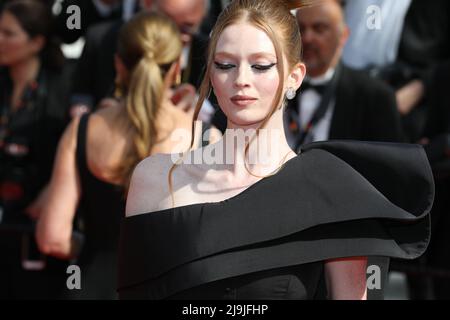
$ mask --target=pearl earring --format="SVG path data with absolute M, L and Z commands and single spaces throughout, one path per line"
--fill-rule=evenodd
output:
M 292 88 L 288 88 L 286 92 L 286 98 L 289 100 L 291 100 L 295 98 L 296 94 L 296 90 L 295 90 Z

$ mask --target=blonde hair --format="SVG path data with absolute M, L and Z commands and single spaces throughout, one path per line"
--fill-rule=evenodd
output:
M 210 75 L 213 67 L 215 50 L 220 36 L 225 28 L 229 26 L 243 21 L 252 24 L 266 33 L 272 41 L 275 48 L 278 63 L 277 68 L 281 79 L 284 79 L 284 56 L 286 58 L 289 68 L 292 68 L 301 61 L 302 51 L 301 38 L 296 19 L 291 13 L 290 10 L 312 5 L 318 1 L 310 0 L 297 1 L 281 0 L 234 0 L 230 4 L 220 15 L 211 33 L 207 57 L 207 63 L 205 75 L 200 87 L 199 95 L 199 99 L 194 112 L 194 121 L 192 125 L 192 136 L 194 138 L 195 122 L 198 117 L 202 104 L 209 94 L 211 89 Z M 264 128 L 270 118 L 283 103 L 284 99 L 284 82 L 280 81 L 271 110 L 260 126 L 256 131 L 256 137 L 258 137 L 260 129 Z M 168 178 L 169 189 L 172 196 L 172 203 L 174 206 L 173 193 L 172 176 L 173 170 L 177 167 L 178 161 L 170 168 Z M 249 145 L 255 136 L 246 144 L 245 151 L 246 155 L 249 147 Z M 192 137 L 190 150 L 191 150 L 194 142 Z M 247 171 L 252 175 L 254 174 L 250 172 L 246 166 Z
M 130 73 L 129 81 L 123 84 L 125 92 L 125 114 L 117 121 L 124 121 L 127 129 L 131 129 L 132 135 L 133 148 L 125 157 L 121 165 L 117 170 L 116 174 L 126 187 L 128 185 L 135 165 L 149 155 L 157 137 L 156 127 L 155 123 L 161 106 L 164 92 L 164 77 L 174 62 L 178 60 L 182 51 L 182 44 L 177 26 L 168 18 L 155 12 L 143 12 L 136 15 L 122 27 L 119 36 L 117 53 Z

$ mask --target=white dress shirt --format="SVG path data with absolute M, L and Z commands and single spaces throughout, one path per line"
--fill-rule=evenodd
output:
M 304 128 L 311 119 L 319 106 L 322 98 L 314 89 L 300 91 L 300 98 L 299 100 L 301 105 L 299 119 L 302 128 Z M 332 117 L 334 109 L 334 98 L 333 98 L 325 114 L 313 127 L 310 134 L 312 138 L 312 141 L 321 141 L 328 140 Z M 322 76 L 314 78 L 306 78 L 306 81 L 313 85 L 320 85 L 328 82 L 332 79 L 336 69 L 330 69 Z
M 344 63 L 349 66 L 357 69 L 361 69 L 373 66 L 380 67 L 388 65 L 396 61 L 397 56 L 405 19 L 412 0 L 347 0 L 345 8 L 345 19 L 350 29 L 350 36 L 344 49 L 342 58 Z M 377 10 L 370 10 L 373 8 Z
M 299 117 L 297 123 L 304 129 L 309 122 L 319 106 L 320 106 L 322 96 L 313 89 L 302 90 L 301 86 L 298 95 L 299 106 L 296 109 L 300 108 Z M 325 141 L 329 139 L 329 135 L 335 102 L 334 97 L 331 101 L 325 114 L 313 127 L 304 143 L 319 141 Z M 335 72 L 335 68 L 328 70 L 323 76 L 312 78 L 308 76 L 304 79 L 313 85 L 320 85 L 329 82 L 333 77 Z M 285 119 L 286 137 L 289 145 L 294 148 L 297 141 L 298 137 L 294 137 L 292 133 L 288 129 L 288 117 L 286 116 L 283 118 Z

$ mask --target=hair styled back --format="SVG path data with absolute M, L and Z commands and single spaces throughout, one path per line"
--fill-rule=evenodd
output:
M 297 63 L 301 62 L 302 49 L 301 42 L 301 38 L 296 18 L 291 14 L 290 10 L 307 6 L 317 2 L 313 0 L 294 1 L 284 0 L 234 0 L 221 13 L 211 33 L 210 38 L 207 56 L 207 63 L 205 75 L 200 87 L 199 99 L 194 112 L 194 121 L 192 127 L 192 132 L 191 149 L 194 142 L 194 124 L 197 119 L 202 105 L 204 101 L 208 96 L 211 90 L 211 86 L 210 75 L 213 68 L 215 51 L 219 39 L 224 29 L 231 25 L 242 22 L 248 23 L 264 31 L 270 38 L 275 48 L 280 82 L 275 96 L 274 103 L 271 110 L 257 131 L 257 137 L 260 129 L 262 129 L 270 118 L 282 104 L 284 99 L 284 82 L 285 74 L 284 58 L 285 56 L 289 69 L 293 68 Z M 168 180 L 170 189 L 172 194 L 172 187 L 171 174 L 176 167 L 176 163 L 170 170 Z M 246 153 L 249 145 L 246 144 Z
M 125 95 L 126 117 L 120 120 L 126 122 L 127 127 L 131 129 L 132 135 L 133 148 L 126 156 L 117 173 L 124 185 L 128 186 L 132 171 L 137 163 L 149 155 L 157 137 L 156 120 L 161 106 L 164 93 L 164 77 L 171 65 L 179 59 L 182 51 L 182 45 L 178 29 L 170 19 L 158 13 L 152 12 L 143 12 L 136 15 L 123 26 L 119 34 L 117 54 L 129 71 L 128 83 L 122 83 Z
M 60 47 L 60 42 L 55 33 L 54 19 L 51 12 L 50 8 L 45 4 L 40 1 L 32 0 L 17 0 L 6 3 L 1 12 L 6 12 L 14 16 L 22 28 L 31 39 L 41 35 L 45 39 L 45 44 L 39 55 L 44 66 L 54 69 L 58 69 L 62 67 L 64 62 L 64 57 Z

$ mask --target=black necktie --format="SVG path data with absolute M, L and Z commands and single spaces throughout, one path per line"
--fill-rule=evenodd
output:
M 324 115 L 327 109 L 328 103 L 324 106 L 322 106 L 322 101 L 309 122 L 304 128 L 300 128 L 299 116 L 301 105 L 300 101 L 301 97 L 301 92 L 303 92 L 310 89 L 315 91 L 316 93 L 320 95 L 321 99 L 322 100 L 326 91 L 331 84 L 331 80 L 322 84 L 315 85 L 305 80 L 300 87 L 300 95 L 297 95 L 295 99 L 291 101 L 288 105 L 288 110 L 287 110 L 289 122 L 289 129 L 292 135 L 297 138 L 296 145 L 292 147 L 298 150 L 303 144 L 311 142 L 313 138 L 310 133 L 313 127 Z
M 300 90 L 306 91 L 307 90 L 311 90 L 309 89 L 316 91 L 319 95 L 323 95 L 328 85 L 328 81 L 327 83 L 319 84 L 311 84 L 310 82 L 306 81 L 304 81 L 301 86 Z

